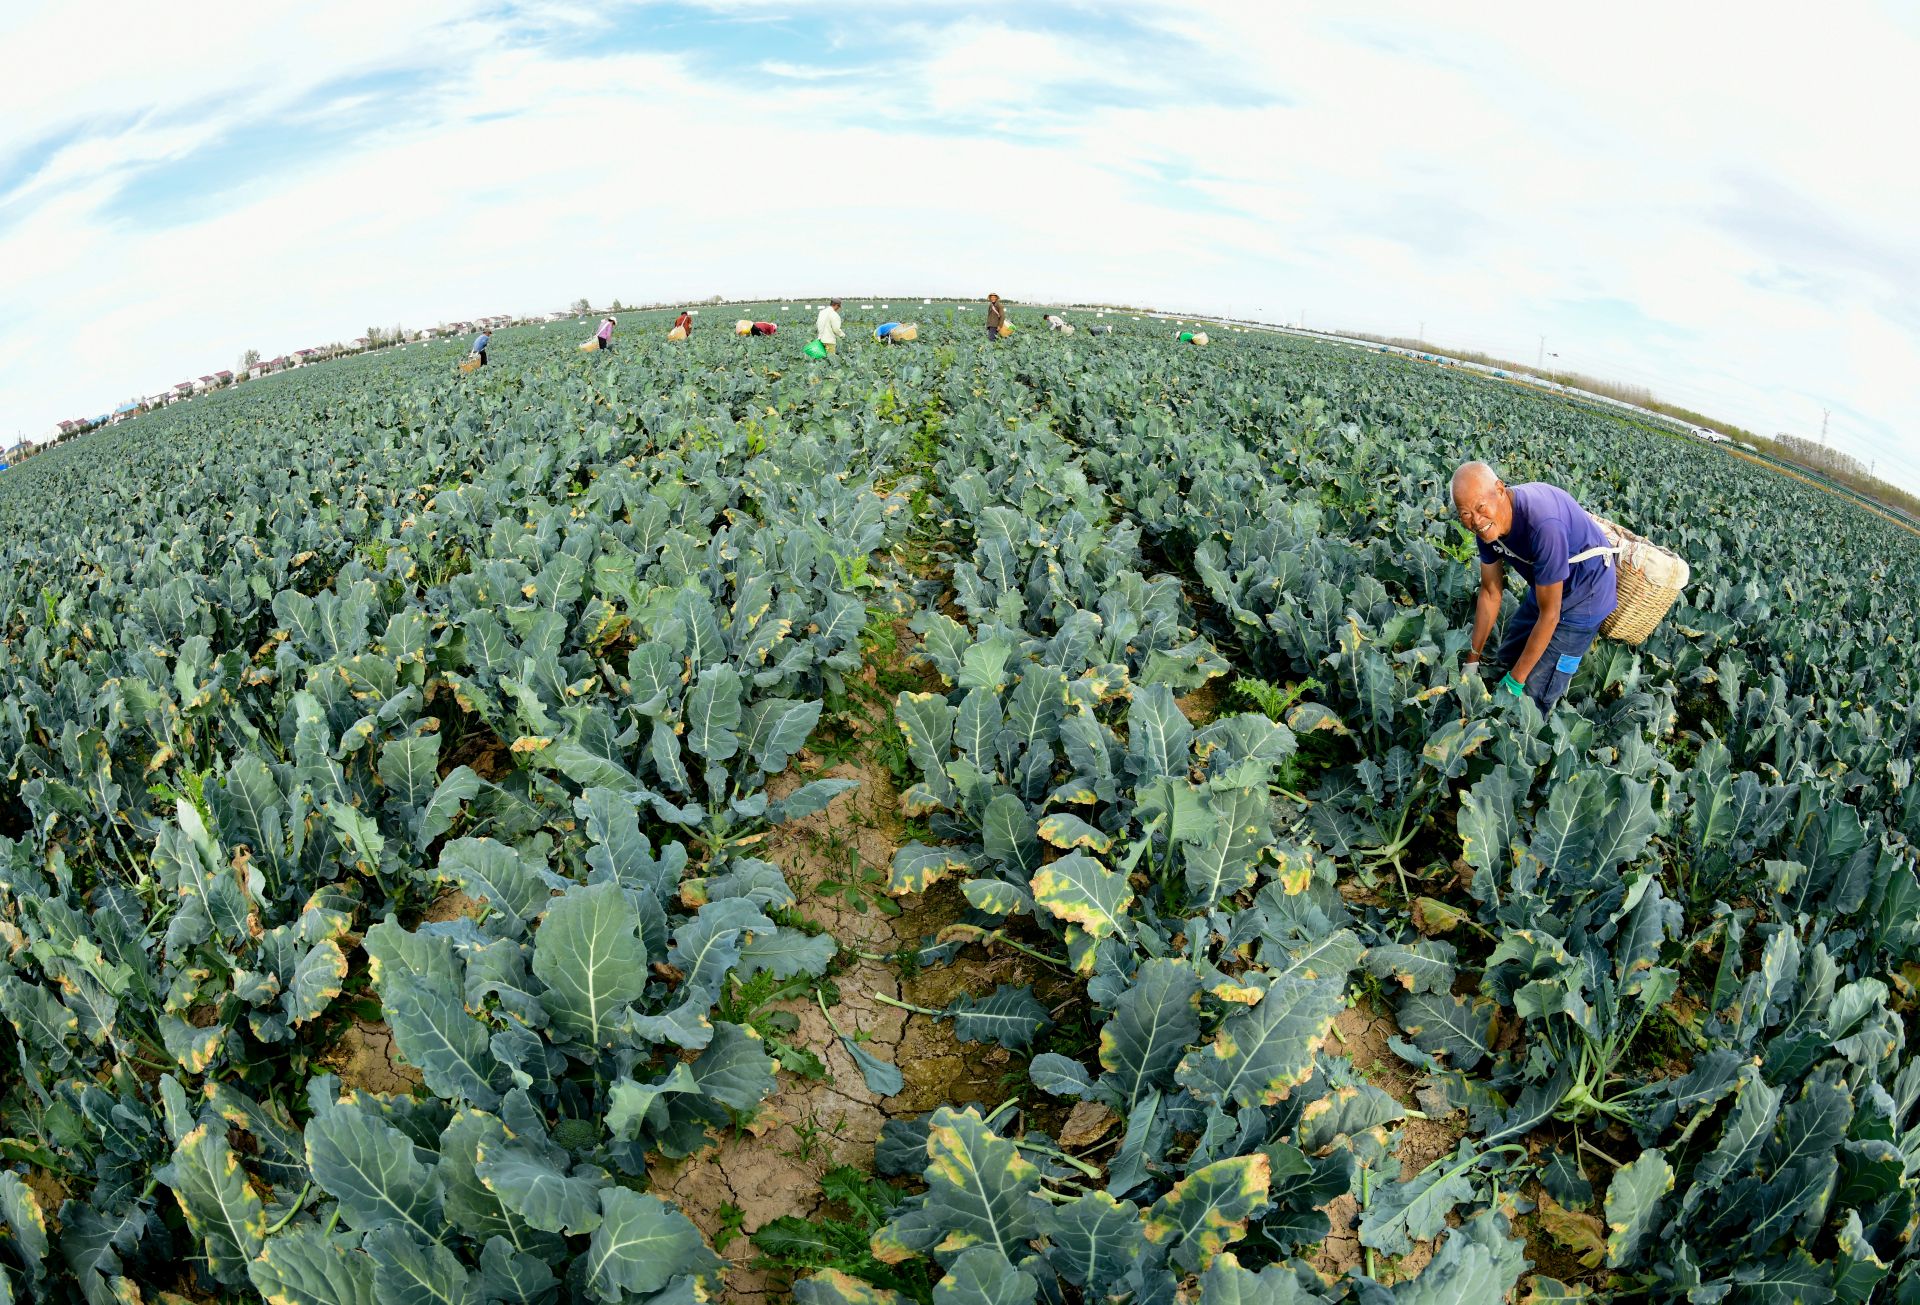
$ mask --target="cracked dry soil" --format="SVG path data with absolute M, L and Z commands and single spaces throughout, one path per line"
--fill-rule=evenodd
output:
M 1329 1042 L 1327 1050 L 1347 1054 L 1360 1074 L 1410 1110 L 1420 1109 L 1415 1093 L 1415 1072 L 1389 1048 L 1388 1039 L 1399 1033 L 1391 1016 L 1378 1013 L 1362 999 L 1341 1013 L 1334 1026 L 1338 1036 Z M 1444 1119 L 1408 1119 L 1398 1125 L 1400 1139 L 1393 1157 L 1400 1162 L 1399 1180 L 1409 1181 L 1431 1162 L 1451 1152 L 1465 1132 L 1463 1113 Z M 1358 1239 L 1358 1202 L 1352 1195 L 1343 1195 L 1323 1207 L 1332 1228 L 1318 1251 L 1306 1259 L 1325 1278 L 1336 1279 L 1364 1266 L 1364 1251 Z M 1432 1242 L 1416 1242 L 1411 1253 L 1388 1262 L 1393 1266 L 1387 1281 L 1401 1281 L 1417 1275 L 1431 1259 L 1435 1248 Z
M 756 1305 L 791 1299 L 787 1274 L 752 1268 L 756 1252 L 745 1237 L 776 1218 L 822 1213 L 821 1178 L 836 1165 L 869 1170 L 883 1122 L 969 1101 L 992 1107 L 1012 1091 L 1005 1079 L 1022 1062 L 1004 1048 L 959 1043 L 949 1023 L 889 1006 L 873 994 L 932 1008 L 944 1007 L 961 991 L 983 994 L 1002 982 L 1045 985 L 1051 978 L 1018 954 L 983 955 L 971 947 L 952 964 L 907 974 L 887 963 L 857 958 L 834 977 L 841 997 L 832 1018 L 870 1052 L 902 1070 L 904 1090 L 884 1099 L 874 1094 L 816 1004 L 802 999 L 778 1004 L 799 1020 L 793 1041 L 813 1052 L 827 1066 L 824 1080 L 784 1073 L 747 1134 L 715 1135 L 706 1150 L 680 1161 L 652 1157 L 649 1190 L 678 1206 L 711 1241 L 735 1233 L 724 1253 L 732 1262 L 723 1299 Z M 950 882 L 902 903 L 894 916 L 873 903 L 904 834 L 892 776 L 880 766 L 850 763 L 823 769 L 806 755 L 768 786 L 779 797 L 811 777 L 852 778 L 860 784 L 818 814 L 776 831 L 755 853 L 780 865 L 796 895 L 798 910 L 850 949 L 882 955 L 929 940 L 962 912 L 965 901 Z M 423 1085 L 419 1072 L 401 1058 L 385 1023 L 353 1017 L 320 1060 L 348 1087 L 372 1093 L 412 1094 Z M 481 904 L 459 891 L 446 890 L 423 913 L 423 920 L 446 920 L 477 912 Z M 869 892 L 846 890 L 864 867 L 880 876 Z
M 420 1073 L 400 1056 L 389 1028 L 384 1022 L 367 1021 L 355 1015 L 341 1030 L 336 1041 L 319 1059 L 318 1063 L 338 1076 L 344 1087 L 376 1094 L 411 1095 L 425 1083 Z
M 871 1053 L 898 1066 L 906 1081 L 901 1093 L 884 1099 L 875 1095 L 816 1005 L 802 1000 L 779 1004 L 800 1020 L 795 1041 L 822 1059 L 828 1075 L 817 1081 L 782 1072 L 777 1091 L 759 1111 L 757 1135 L 719 1137 L 707 1150 L 681 1161 L 658 1160 L 650 1175 L 650 1190 L 674 1203 L 711 1239 L 722 1229 L 728 1208 L 737 1209 L 739 1237 L 728 1244 L 727 1300 L 754 1305 L 789 1299 L 786 1275 L 755 1270 L 747 1235 L 781 1216 L 811 1217 L 821 1212 L 820 1178 L 840 1164 L 869 1170 L 884 1121 L 970 1101 L 992 1106 L 1009 1092 L 1001 1078 L 1016 1061 L 1004 1048 L 959 1043 L 948 1023 L 888 1006 L 872 994 L 938 1009 L 963 990 L 982 993 L 999 983 L 1031 981 L 1017 956 L 982 957 L 970 950 L 952 964 L 903 976 L 893 965 L 858 958 L 834 978 L 842 1000 L 832 1010 L 834 1020 Z M 804 757 L 769 786 L 776 798 L 809 777 L 852 778 L 861 785 L 812 817 L 777 831 L 756 853 L 780 865 L 798 899 L 798 909 L 847 947 L 880 955 L 917 944 L 957 916 L 965 903 L 949 883 L 902 903 L 899 916 L 890 916 L 866 898 L 864 910 L 825 884 L 856 882 L 860 866 L 884 876 L 903 837 L 892 776 L 880 766 L 846 763 L 812 774 L 811 758 Z

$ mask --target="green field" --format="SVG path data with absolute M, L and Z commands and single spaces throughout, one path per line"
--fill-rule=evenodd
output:
M 65 443 L 0 476 L 0 939 L 0 1268 L 12 1299 L 314 1302 L 1357 1302 L 1917 1300 L 1920 1063 L 1904 1024 L 1919 976 L 1920 537 L 1799 481 L 1603 413 L 1488 379 L 1250 330 L 1183 347 L 1174 323 L 1112 315 L 1113 336 L 1059 338 L 1018 307 L 1013 338 L 988 345 L 981 306 L 848 304 L 841 355 L 811 363 L 805 305 L 713 306 L 688 344 L 664 339 L 671 313 L 624 314 L 614 354 L 579 354 L 576 324 L 498 331 L 485 370 L 458 373 L 463 343 L 387 350 L 260 380 Z M 1478 568 L 1446 493 L 1454 464 L 1477 455 L 1515 482 L 1543 478 L 1691 560 L 1695 583 L 1646 645 L 1598 644 L 1547 717 L 1462 665 Z M 920 321 L 917 344 L 875 345 L 881 318 Z M 783 332 L 743 341 L 730 321 L 765 315 Z

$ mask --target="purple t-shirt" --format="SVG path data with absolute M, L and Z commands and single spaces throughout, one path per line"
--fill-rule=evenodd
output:
M 1569 564 L 1569 558 L 1593 548 L 1609 546 L 1609 541 L 1594 520 L 1563 488 L 1536 482 L 1509 486 L 1514 511 L 1510 531 L 1492 543 L 1477 542 L 1481 562 L 1512 565 L 1532 587 L 1564 582 L 1560 624 L 1568 629 L 1596 629 L 1617 605 L 1617 580 L 1607 555 Z
M 603 340 L 611 339 L 610 338 L 614 328 L 611 319 L 602 321 L 597 334 L 599 338 Z

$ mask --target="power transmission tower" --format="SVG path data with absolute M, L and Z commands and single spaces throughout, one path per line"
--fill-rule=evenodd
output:
M 1821 441 L 1823 448 L 1826 447 L 1828 440 L 1828 423 L 1830 414 L 1828 409 L 1823 408 L 1823 416 Z
M 1545 349 L 1544 348 L 1544 336 L 1539 336 L 1539 347 L 1536 364 L 1536 371 L 1542 370 L 1544 366 Z

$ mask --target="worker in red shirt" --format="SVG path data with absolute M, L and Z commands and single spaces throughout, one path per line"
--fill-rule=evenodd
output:
M 683 330 L 689 338 L 693 325 L 691 314 L 684 309 L 681 314 L 673 321 L 673 327 Z

